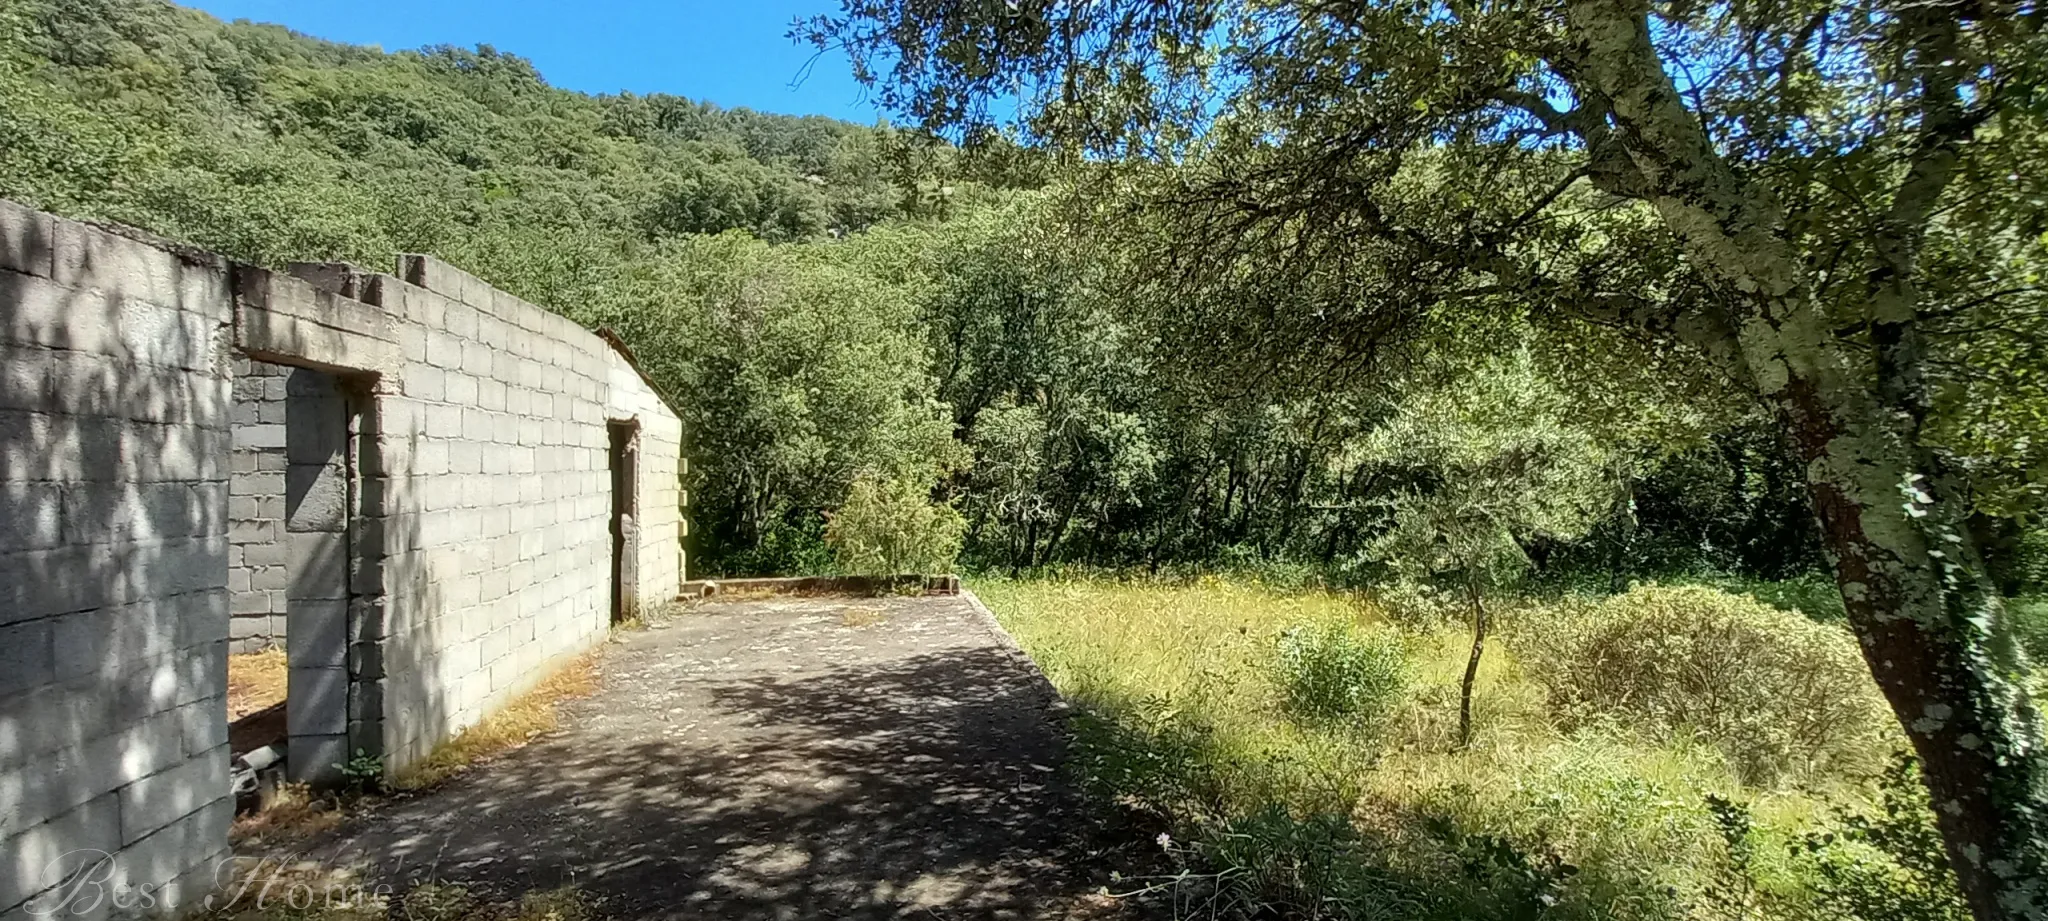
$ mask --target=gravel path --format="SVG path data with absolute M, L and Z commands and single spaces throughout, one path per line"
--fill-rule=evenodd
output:
M 1118 911 L 1094 892 L 1108 871 L 1074 832 L 1087 826 L 1075 794 L 1056 770 L 1064 754 L 1055 695 L 996 626 L 967 597 L 776 598 L 703 602 L 642 632 L 625 634 L 602 657 L 602 691 L 569 707 L 565 729 L 459 778 L 431 794 L 385 805 L 314 851 L 323 861 L 364 862 L 396 882 L 436 878 L 498 897 L 570 883 L 583 887 L 611 917 L 719 919 L 900 918 L 1100 918 Z

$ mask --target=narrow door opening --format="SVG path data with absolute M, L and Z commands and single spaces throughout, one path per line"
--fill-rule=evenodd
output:
M 614 421 L 609 423 L 611 488 L 612 583 L 610 621 L 615 624 L 638 617 L 637 536 L 637 446 L 638 424 L 632 421 Z
M 230 663 L 230 741 L 238 775 L 238 793 L 247 795 L 258 773 L 280 773 L 289 779 L 324 784 L 336 782 L 347 759 L 351 681 L 347 654 L 351 567 L 351 531 L 357 515 L 355 422 L 359 404 L 341 378 L 324 372 L 249 361 L 237 379 L 230 492 L 230 586 L 233 653 Z

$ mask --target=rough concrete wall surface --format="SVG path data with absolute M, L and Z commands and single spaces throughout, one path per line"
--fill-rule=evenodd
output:
M 637 585 L 642 599 L 674 598 L 682 577 L 681 424 L 620 350 L 572 323 L 428 257 L 403 257 L 399 277 L 332 265 L 295 266 L 289 275 L 232 263 L 123 230 L 91 227 L 0 201 L 0 785 L 0 921 L 14 921 L 47 902 L 58 856 L 86 847 L 109 853 L 122 881 L 152 893 L 141 912 L 177 912 L 207 888 L 230 821 L 224 668 L 231 639 L 249 648 L 282 634 L 290 669 L 288 712 L 292 772 L 319 779 L 360 748 L 397 770 L 531 686 L 557 662 L 603 637 L 612 598 L 611 423 L 637 433 Z
M 674 597 L 683 579 L 685 566 L 683 540 L 688 534 L 683 509 L 687 501 L 680 488 L 680 476 L 686 472 L 682 455 L 682 425 L 660 396 L 623 354 L 613 349 L 606 352 L 610 385 L 607 417 L 614 419 L 632 419 L 639 422 L 638 493 L 636 500 L 638 598 L 659 601 Z
M 395 382 L 380 383 L 375 451 L 378 475 L 363 486 L 395 511 L 378 522 L 384 553 L 381 577 L 391 595 L 383 614 L 385 749 L 398 763 L 418 758 L 436 741 L 527 689 L 546 661 L 583 650 L 602 635 L 609 621 L 611 539 L 607 421 L 631 410 L 652 437 L 639 481 L 645 496 L 674 496 L 679 422 L 636 375 L 628 382 L 610 373 L 618 354 L 572 322 L 493 288 L 431 257 L 407 256 L 401 261 L 405 279 L 383 276 L 364 287 L 395 318 L 402 355 Z M 679 511 L 672 508 L 647 542 L 679 547 Z M 642 577 L 645 597 L 674 598 L 679 581 L 672 561 L 665 584 Z
M 283 528 L 286 495 L 285 484 L 286 386 L 292 368 L 238 357 L 234 365 L 232 447 L 229 484 L 230 560 L 229 580 L 232 652 L 251 652 L 283 643 L 286 631 L 286 594 L 289 584 Z
M 210 884 L 211 863 L 225 851 L 231 814 L 224 693 L 228 635 L 230 396 L 229 266 L 215 257 L 188 255 L 0 202 L 0 555 L 0 899 L 0 918 L 26 917 L 58 875 L 99 854 L 113 855 L 113 883 L 135 886 L 123 900 L 156 911 L 179 911 Z

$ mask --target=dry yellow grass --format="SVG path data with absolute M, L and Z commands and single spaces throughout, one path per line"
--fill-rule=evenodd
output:
M 546 676 L 534 688 L 435 748 L 428 756 L 402 770 L 390 783 L 397 790 L 413 791 L 435 786 L 473 765 L 522 746 L 541 734 L 560 728 L 558 707 L 563 701 L 588 696 L 597 690 L 596 653 L 587 653 L 569 661 Z
M 231 655 L 228 660 L 228 719 L 232 721 L 267 708 L 285 699 L 287 688 L 287 660 L 283 647 L 274 647 L 254 653 Z
M 880 608 L 858 607 L 846 609 L 842 614 L 840 620 L 842 626 L 856 629 L 883 624 L 886 620 L 886 616 Z
M 214 901 L 205 905 L 207 915 L 237 921 L 385 921 L 391 917 L 411 921 L 586 921 L 593 917 L 590 899 L 574 885 L 529 892 L 514 900 L 485 903 L 460 884 L 430 880 L 396 894 L 391 884 L 354 868 L 332 868 L 310 861 L 244 857 L 236 860 L 227 883 L 213 894 Z
M 305 784 L 283 784 L 266 795 L 257 811 L 236 818 L 230 829 L 230 840 L 239 845 L 274 844 L 300 839 L 334 828 L 346 817 L 340 801 L 332 796 L 315 795 Z

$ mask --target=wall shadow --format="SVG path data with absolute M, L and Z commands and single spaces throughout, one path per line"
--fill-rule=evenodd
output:
M 13 858 L 0 874 L 0 914 L 57 881 L 46 872 L 59 854 L 80 848 L 122 852 L 121 881 L 160 887 L 224 847 L 226 826 L 226 708 L 229 386 L 222 345 L 226 323 L 225 266 L 216 258 L 170 253 L 72 224 L 61 266 L 53 255 L 56 224 L 9 207 L 0 219 L 0 405 L 0 850 Z

